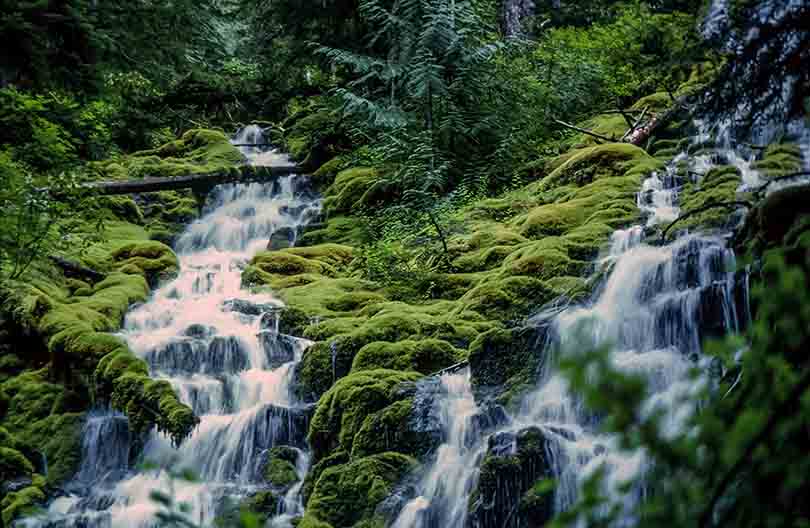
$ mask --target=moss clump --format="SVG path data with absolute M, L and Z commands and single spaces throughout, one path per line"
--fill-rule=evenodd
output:
M 317 170 L 312 173 L 312 178 L 316 185 L 320 187 L 330 185 L 334 180 L 338 173 L 347 168 L 349 164 L 345 158 L 341 156 L 336 156 L 322 165 Z
M 419 378 L 419 374 L 385 370 L 371 370 L 353 373 L 340 380 L 320 398 L 311 423 L 308 438 L 315 462 L 322 459 L 329 453 L 336 450 L 351 452 L 354 438 L 362 426 L 367 416 L 381 410 L 400 399 L 399 391 L 404 383 L 412 382 Z
M 763 175 L 769 178 L 774 178 L 801 171 L 802 164 L 802 154 L 799 146 L 795 144 L 784 144 L 776 143 L 768 146 L 763 153 L 762 159 L 753 163 L 752 167 Z
M 725 203 L 737 200 L 737 192 L 741 182 L 741 177 L 738 169 L 733 166 L 720 166 L 712 169 L 697 183 L 692 182 L 685 184 L 680 194 L 680 205 L 683 212 L 689 212 L 712 204 Z M 677 224 L 677 230 L 686 230 L 698 227 L 721 227 L 728 224 L 731 210 L 726 208 L 714 208 L 692 216 Z M 675 236 L 671 229 L 669 236 Z
M 11 526 L 14 521 L 23 517 L 36 513 L 46 501 L 46 496 L 41 486 L 33 485 L 19 491 L 10 493 L 4 497 L 0 503 L 0 510 L 2 519 L 4 526 Z
M 468 310 L 472 310 L 488 318 L 506 321 L 514 321 L 526 316 L 543 304 L 554 297 L 554 293 L 544 281 L 531 277 L 507 277 L 499 279 L 483 281 L 477 286 L 466 293 L 460 300 Z
M 18 450 L 0 445 L 0 480 L 7 481 L 20 476 L 33 474 L 34 468 L 30 461 Z
M 48 483 L 59 484 L 71 476 L 77 469 L 81 454 L 80 439 L 81 441 L 82 411 L 86 405 L 86 401 L 79 397 L 76 393 L 47 380 L 47 370 L 28 371 L 8 380 L 0 385 L 0 389 L 8 398 L 7 410 L 3 421 L 9 439 L 13 439 L 13 445 L 9 440 L 5 447 L 20 451 L 32 465 L 31 469 L 27 474 L 40 469 L 37 465 L 42 457 L 48 460 Z
M 460 361 L 463 357 L 463 352 L 445 341 L 436 339 L 427 339 L 419 341 L 409 340 L 398 341 L 393 343 L 385 342 L 376 342 L 370 343 L 361 348 L 353 360 L 351 371 L 355 372 L 365 370 L 384 369 L 406 371 L 415 371 L 424 374 L 430 374 Z
M 571 184 L 581 186 L 602 178 L 622 175 L 626 173 L 631 166 L 646 158 L 652 159 L 643 149 L 627 143 L 611 143 L 582 149 L 569 154 L 565 162 L 563 163 L 540 182 L 540 189 L 544 190 Z
M 388 452 L 367 457 L 342 465 L 328 468 L 323 471 L 317 481 L 307 504 L 307 513 L 299 526 L 320 527 L 325 523 L 337 527 L 357 526 L 361 521 L 372 522 L 377 505 L 390 495 L 393 485 L 416 466 L 416 461 L 412 458 L 398 453 Z
M 242 521 L 249 517 L 255 520 L 259 525 L 263 525 L 271 518 L 275 515 L 278 510 L 279 499 L 272 491 L 262 491 L 252 494 L 235 504 L 233 503 L 227 504 L 217 516 L 214 522 L 214 526 L 225 527 L 243 526 L 247 524 Z
M 303 245 L 312 245 L 326 243 L 353 244 L 355 245 L 370 241 L 371 237 L 363 223 L 354 217 L 341 215 L 335 215 L 333 212 L 325 224 L 316 224 L 307 227 L 304 233 L 298 241 Z
M 490 331 L 479 336 L 470 347 L 469 358 L 472 388 L 477 398 L 488 398 L 494 395 L 501 404 L 511 405 L 517 402 L 519 395 L 532 386 L 535 381 L 537 368 L 540 360 L 534 348 L 543 343 L 545 328 L 527 328 Z
M 324 207 L 331 214 L 348 213 L 355 209 L 372 203 L 373 193 L 369 193 L 379 181 L 379 175 L 376 169 L 360 167 L 343 170 L 336 177 L 334 181 L 324 192 Z
M 477 485 L 470 498 L 470 516 L 474 523 L 485 526 L 506 526 L 508 521 L 521 507 L 522 495 L 538 486 L 537 482 L 550 477 L 553 472 L 548 454 L 550 441 L 546 438 L 546 433 L 537 427 L 530 427 L 515 433 L 508 432 L 495 434 L 489 440 L 488 451 L 482 462 Z M 530 519 L 533 526 L 543 526 L 553 516 L 553 490 L 541 485 L 537 488 L 538 496 L 533 503 L 526 502 L 520 511 L 521 515 L 531 513 L 538 516 Z M 521 518 L 520 525 L 526 525 L 529 519 Z
M 266 481 L 274 487 L 286 490 L 299 480 L 295 465 L 298 455 L 295 449 L 284 446 L 278 446 L 270 449 L 263 473 Z
M 228 137 L 222 132 L 203 129 L 196 129 L 185 132 L 180 139 L 170 142 L 155 149 L 138 152 L 128 156 L 124 156 L 112 162 L 96 164 L 96 168 L 104 178 L 118 179 L 152 177 L 172 177 L 184 175 L 216 172 L 225 170 L 244 162 L 244 157 L 230 142 Z
M 99 362 L 94 375 L 100 397 L 110 401 L 114 408 L 120 409 L 126 413 L 134 431 L 147 431 L 153 424 L 160 431 L 169 435 L 176 445 L 190 434 L 199 421 L 190 408 L 180 401 L 169 383 L 164 380 L 154 380 L 149 378 L 146 363 L 132 354 L 127 348 L 121 348 L 108 354 Z
M 173 251 L 166 244 L 156 241 L 144 241 L 124 244 L 113 251 L 111 255 L 118 269 L 127 273 L 138 273 L 146 277 L 150 284 L 156 284 L 175 275 L 178 269 L 178 260 Z
M 414 457 L 423 457 L 436 446 L 435 438 L 428 432 L 421 430 L 413 425 L 414 399 L 408 398 L 395 402 L 381 410 L 366 417 L 354 438 L 351 455 L 352 460 L 396 449 L 396 451 Z

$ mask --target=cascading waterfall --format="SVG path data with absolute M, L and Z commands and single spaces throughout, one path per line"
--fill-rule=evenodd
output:
M 156 290 L 150 300 L 128 312 L 121 334 L 133 351 L 148 363 L 153 378 L 168 381 L 202 421 L 183 445 L 174 448 L 168 438 L 153 431 L 146 439 L 140 459 L 157 468 L 138 470 L 129 463 L 132 441 L 126 417 L 114 412 L 92 413 L 86 421 L 81 469 L 68 488 L 73 493 L 54 502 L 47 514 L 28 523 L 41 525 L 118 527 L 155 525 L 158 506 L 150 494 L 157 489 L 188 505 L 189 521 L 210 526 L 227 499 L 234 500 L 268 487 L 261 476 L 268 450 L 280 444 L 300 448 L 298 471 L 302 478 L 308 466 L 305 438 L 309 413 L 292 399 L 290 388 L 293 369 L 309 342 L 278 332 L 278 309 L 283 305 L 269 294 L 255 294 L 241 289 L 241 269 L 254 254 L 266 248 L 272 233 L 284 229 L 296 232 L 320 210 L 320 202 L 303 191 L 301 176 L 288 176 L 266 184 L 228 185 L 215 188 L 202 217 L 187 227 L 174 243 L 180 266 L 177 278 Z M 301 513 L 300 482 L 284 499 L 278 527 L 289 525 L 290 518 Z M 259 127 L 248 127 L 233 138 L 235 143 L 263 143 Z M 254 147 L 239 147 L 252 162 L 261 164 L 265 152 Z M 190 470 L 199 477 L 196 481 L 172 480 L 169 471 Z
M 470 384 L 469 370 L 463 372 L 443 375 L 440 380 L 441 388 L 436 404 L 439 419 L 442 424 L 445 438 L 435 454 L 435 460 L 418 487 L 419 495 L 406 504 L 394 523 L 392 528 L 420 528 L 432 526 L 464 526 L 468 505 L 462 500 L 468 492 L 468 469 L 474 467 L 482 452 L 476 445 L 476 435 L 473 419 L 479 411 L 474 399 Z
M 751 164 L 753 158 L 732 151 L 726 130 L 720 130 L 719 148 L 716 157 L 679 155 L 663 170 L 651 174 L 643 183 L 636 201 L 645 218 L 644 223 L 614 232 L 607 254 L 598 263 L 609 273 L 588 304 L 538 313 L 533 324 L 548 327 L 537 351 L 543 358 L 535 389 L 526 396 L 518 412 L 502 421 L 505 425 L 467 445 L 454 436 L 459 420 L 469 420 L 461 413 L 450 414 L 443 423 L 448 442 L 440 447 L 418 490 L 420 495 L 405 506 L 392 526 L 399 528 L 407 526 L 462 528 L 468 526 L 525 526 L 515 512 L 520 494 L 513 490 L 499 490 L 500 498 L 478 498 L 484 511 L 500 499 L 512 501 L 505 517 L 490 516 L 488 521 L 465 517 L 484 454 L 494 447 L 502 453 L 516 453 L 520 431 L 542 431 L 549 468 L 545 468 L 557 483 L 552 511 L 563 512 L 575 503 L 582 483 L 598 468 L 604 468 L 606 493 L 625 508 L 620 526 L 632 526 L 639 501 L 648 493 L 643 479 L 649 463 L 642 451 L 624 452 L 615 438 L 600 431 L 600 418 L 589 412 L 555 367 L 560 357 L 590 348 L 610 346 L 613 366 L 622 371 L 641 375 L 648 381 L 648 393 L 643 412 L 664 412 L 664 433 L 676 434 L 694 409 L 686 396 L 696 393 L 702 380 L 695 382 L 687 373 L 695 366 L 707 367 L 701 355 L 702 340 L 742 330 L 748 322 L 746 273 L 735 272 L 735 259 L 724 235 L 685 234 L 669 245 L 655 246 L 643 243 L 644 229 L 673 221 L 680 213 L 677 203 L 681 183 L 677 166 L 687 160 L 692 176 L 705 175 L 720 159 L 737 167 L 742 175 L 741 190 L 755 187 L 761 183 Z M 699 135 L 693 140 L 698 145 L 718 136 L 698 122 Z M 464 454 L 449 465 L 442 450 L 460 449 Z M 441 405 L 451 405 L 455 395 L 448 390 Z M 625 493 L 622 484 L 633 481 L 636 487 Z

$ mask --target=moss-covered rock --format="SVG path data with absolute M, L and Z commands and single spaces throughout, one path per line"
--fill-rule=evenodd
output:
M 360 349 L 354 358 L 351 371 L 382 369 L 419 372 L 423 374 L 430 374 L 456 363 L 464 357 L 464 353 L 447 342 L 439 339 L 405 340 L 394 342 L 371 342 Z
M 383 524 L 380 518 L 375 519 L 375 510 L 379 503 L 389 496 L 394 485 L 417 465 L 413 458 L 397 453 L 388 452 L 366 457 L 346 464 L 326 468 L 320 475 L 308 500 L 306 514 L 299 526 L 320 527 L 325 523 L 334 527 L 343 527 L 356 526 L 363 521 Z
M 298 453 L 295 449 L 285 446 L 277 446 L 272 448 L 268 454 L 263 473 L 266 481 L 275 488 L 282 490 L 287 490 L 299 480 L 296 469 L 296 462 L 298 457 Z
M 541 190 L 573 184 L 579 186 L 585 185 L 601 178 L 623 175 L 634 165 L 645 159 L 653 160 L 643 149 L 627 143 L 611 143 L 607 144 L 589 147 L 567 154 L 565 162 L 558 167 L 541 181 L 539 186 Z
M 40 485 L 33 485 L 7 495 L 0 502 L 0 513 L 4 526 L 11 526 L 14 521 L 26 516 L 32 515 L 43 506 L 46 500 L 46 496 L 43 490 L 44 484 L 40 476 L 38 480 Z
M 193 174 L 211 173 L 229 169 L 244 162 L 244 158 L 237 148 L 232 145 L 224 133 L 215 130 L 195 129 L 188 131 L 179 139 L 170 142 L 155 149 L 138 152 L 127 156 L 123 156 L 113 162 L 100 163 L 96 164 L 96 169 L 104 178 L 119 179 L 127 179 L 149 177 L 172 177 Z
M 329 453 L 336 450 L 351 452 L 355 436 L 360 430 L 367 416 L 381 410 L 402 398 L 403 384 L 414 381 L 419 378 L 419 374 L 380 369 L 356 372 L 340 380 L 320 398 L 310 426 L 308 440 L 312 450 L 313 458 L 317 462 Z
M 376 169 L 361 167 L 346 169 L 337 174 L 334 181 L 324 192 L 324 207 L 331 214 L 349 213 L 372 203 L 374 196 L 373 192 L 379 180 L 379 175 Z

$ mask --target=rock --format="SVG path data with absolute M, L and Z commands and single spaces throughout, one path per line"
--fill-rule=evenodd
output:
M 197 339 L 204 339 L 211 336 L 215 333 L 215 329 L 211 326 L 200 324 L 193 324 L 186 329 L 183 333 L 185 336 Z
M 470 517 L 471 525 L 483 528 L 513 528 L 529 526 L 543 526 L 553 515 L 553 490 L 549 489 L 545 480 L 553 475 L 550 456 L 553 440 L 539 427 L 529 427 L 516 432 L 507 431 L 494 434 L 490 437 L 487 452 L 482 462 L 479 479 L 470 501 Z
M 274 369 L 295 359 L 296 352 L 299 348 L 303 348 L 299 339 L 285 334 L 281 334 L 268 330 L 260 332 L 257 336 L 262 346 L 270 368 Z
M 276 230 L 271 235 L 267 247 L 268 250 L 272 251 L 291 247 L 295 239 L 296 232 L 293 228 L 284 226 Z
M 256 303 L 241 299 L 230 299 L 223 302 L 223 307 L 228 311 L 240 313 L 246 315 L 255 316 L 259 316 L 263 314 L 280 310 L 281 306 L 271 303 Z
M 32 485 L 33 482 L 31 477 L 27 476 L 24 476 L 13 479 L 10 479 L 1 483 L 0 486 L 0 496 L 2 496 L 15 492 L 19 491 Z

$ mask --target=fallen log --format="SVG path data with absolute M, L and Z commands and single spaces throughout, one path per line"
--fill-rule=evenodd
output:
M 246 183 L 271 179 L 277 177 L 304 173 L 303 169 L 297 165 L 280 165 L 278 166 L 263 166 L 259 167 L 249 166 L 235 168 L 229 171 L 188 175 L 173 177 L 147 177 L 140 179 L 113 181 L 104 181 L 87 183 L 85 187 L 102 195 L 136 194 L 169 190 L 194 189 L 209 190 L 217 185 L 228 183 Z
M 49 258 L 54 264 L 61 268 L 66 277 L 86 279 L 93 283 L 99 282 L 105 279 L 106 275 L 97 271 L 61 257 L 52 255 Z
M 682 96 L 676 100 L 670 108 L 656 115 L 644 125 L 639 127 L 624 139 L 625 142 L 638 146 L 642 146 L 652 135 L 656 129 L 672 120 L 673 117 L 684 108 L 688 100 L 687 96 Z

